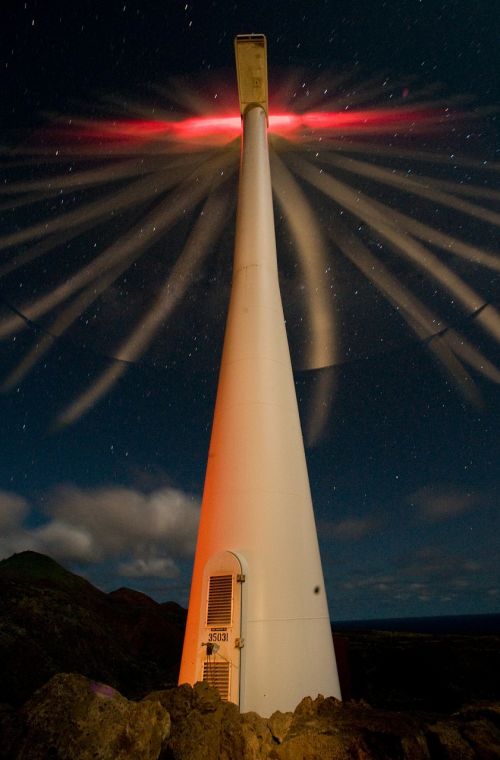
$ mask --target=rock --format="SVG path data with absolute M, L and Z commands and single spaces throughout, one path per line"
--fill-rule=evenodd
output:
M 146 698 L 158 700 L 171 714 L 172 732 L 163 749 L 162 758 L 172 760 L 428 760 L 438 757 L 442 760 L 485 760 L 500 757 L 500 706 L 488 704 L 468 708 L 444 720 L 434 718 L 425 714 L 404 713 L 375 709 L 364 702 L 342 702 L 332 697 L 304 698 L 293 713 L 276 712 L 267 720 L 252 712 L 240 714 L 234 705 L 221 702 L 216 691 L 206 684 L 199 683 L 193 688 L 185 684 L 179 688 L 151 694 Z
M 290 713 L 284 713 L 277 711 L 268 719 L 268 724 L 272 737 L 281 745 L 289 730 L 293 720 L 293 715 Z
M 185 758 L 192 760 L 232 760 L 244 758 L 244 741 L 238 708 L 234 704 L 221 701 L 217 691 L 205 683 L 199 682 L 193 688 L 186 684 L 174 689 L 154 692 L 146 697 L 144 701 L 157 700 L 171 716 L 172 730 L 161 756 L 170 760 Z
M 475 758 L 482 760 L 493 760 L 500 757 L 500 704 L 477 704 L 465 708 L 454 715 L 447 721 L 441 720 L 429 726 L 428 742 L 438 756 L 444 760 L 453 760 L 458 757 L 467 760 Z
M 20 716 L 23 723 L 23 735 L 11 757 L 17 760 L 40 760 L 51 757 L 61 760 L 145 760 L 155 760 L 159 757 L 163 742 L 168 738 L 170 730 L 170 717 L 158 701 L 130 702 L 112 688 L 75 674 L 58 674 L 36 692 L 20 711 Z
M 240 714 L 236 705 L 221 701 L 216 690 L 205 683 L 153 692 L 139 702 L 128 701 L 111 687 L 97 683 L 78 675 L 61 674 L 53 678 L 29 700 L 17 714 L 7 705 L 0 705 L 0 726 L 3 730 L 0 757 L 10 760 L 37 760 L 52 757 L 62 760 L 151 760 L 344 760 L 492 760 L 500 757 L 500 703 L 477 703 L 446 717 L 436 714 L 387 711 L 374 708 L 362 701 L 340 701 L 332 697 L 305 697 L 293 713 L 275 712 L 268 720 L 252 712 Z
M 252 712 L 240 714 L 235 706 L 221 701 L 216 691 L 206 684 L 199 683 L 193 688 L 187 685 L 149 695 L 146 699 L 158 700 L 171 715 L 172 723 L 171 735 L 164 747 L 161 757 L 170 760 L 318 760 L 325 758 L 343 760 L 355 758 L 370 760 L 384 760 L 410 758 L 414 760 L 429 760 L 430 756 L 422 729 L 418 722 L 410 717 L 374 710 L 363 703 L 345 704 L 333 698 L 319 696 L 315 699 L 308 697 L 301 701 L 294 713 L 276 712 L 267 720 Z
M 438 757 L 443 760 L 453 760 L 456 758 L 463 760 L 474 760 L 477 756 L 472 747 L 463 739 L 457 726 L 453 723 L 445 721 L 440 721 L 428 727 L 427 741 L 433 757 Z
M 244 742 L 244 749 L 243 760 L 261 760 L 261 758 L 273 757 L 272 751 L 274 750 L 276 742 L 269 728 L 268 721 L 254 712 L 243 713 L 240 717 Z M 292 715 L 290 712 L 285 715 Z
M 426 760 L 430 757 L 425 740 L 418 722 L 408 716 L 376 710 L 363 703 L 344 703 L 332 697 L 325 698 L 320 695 L 314 700 L 309 697 L 301 701 L 293 714 L 291 724 L 281 746 L 275 750 L 275 757 L 281 760 L 315 760 L 319 758 L 328 758 L 332 760 L 347 760 L 353 758 L 376 760 L 400 759 L 407 757 L 413 760 Z

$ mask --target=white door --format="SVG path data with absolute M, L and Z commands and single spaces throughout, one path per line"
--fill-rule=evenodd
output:
M 244 644 L 241 629 L 242 605 L 242 588 L 245 582 L 240 559 L 231 552 L 222 552 L 210 558 L 205 567 L 203 580 L 202 605 L 200 627 L 199 668 L 199 680 L 208 682 L 219 691 L 221 699 L 239 704 L 239 696 L 241 649 Z

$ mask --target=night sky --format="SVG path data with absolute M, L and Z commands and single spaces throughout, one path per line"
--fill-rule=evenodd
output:
M 325 431 L 306 451 L 332 620 L 499 612 L 500 386 L 470 369 L 480 403 L 469 405 L 429 352 L 426 342 L 401 329 L 398 321 L 348 267 L 337 267 L 333 251 L 330 278 L 337 278 L 342 349 L 337 367 L 296 372 L 297 393 L 306 431 L 315 387 L 328 372 L 335 388 Z M 60 430 L 54 423 L 60 409 L 113 361 L 112 338 L 118 328 L 107 315 L 90 335 L 78 331 L 59 341 L 24 381 L 0 397 L 0 557 L 30 548 L 47 553 L 108 591 L 126 584 L 159 599 L 187 603 L 198 510 L 202 492 L 230 272 L 231 228 L 224 244 L 218 246 L 205 280 L 194 284 L 154 355 L 132 364 L 110 393 L 76 423 Z M 166 101 L 172 77 L 180 77 L 214 107 L 219 89 L 236 93 L 232 40 L 237 33 L 259 32 L 267 35 L 270 90 L 292 72 L 302 91 L 333 80 L 339 71 L 354 70 L 351 82 L 397 80 L 404 91 L 439 84 L 439 94 L 468 96 L 464 109 L 485 109 L 471 132 L 457 130 L 455 146 L 494 163 L 500 149 L 495 108 L 500 104 L 500 10 L 494 0 L 470 2 L 428 0 L 273 2 L 268 6 L 221 0 L 208 2 L 64 2 L 6 1 L 0 11 L 3 158 L 52 115 L 84 112 L 98 119 L 104 99 Z M 42 333 L 43 325 L 35 325 L 0 342 L 0 370 L 4 378 Z M 454 233 L 486 251 L 500 255 L 496 226 L 478 225 L 463 215 Z M 0 319 L 18 304 L 12 288 L 47 289 L 58 265 L 53 263 L 36 280 L 0 281 Z M 447 316 L 499 368 L 499 343 L 481 335 L 473 315 L 457 311 Z M 484 294 L 485 302 L 500 307 L 499 273 L 470 267 L 460 271 Z M 37 221 L 26 208 L 13 211 L 2 201 L 1 234 Z M 135 298 L 132 286 L 114 318 L 121 327 L 132 323 Z M 166 241 L 173 262 L 186 230 L 178 229 Z M 277 218 L 278 244 L 287 266 L 290 245 Z M 498 171 L 473 179 L 499 190 Z M 323 199 L 317 212 L 326 229 L 331 211 Z M 42 165 L 29 167 L 30 179 L 44 173 Z M 422 296 L 435 306 L 439 298 L 431 289 Z M 291 332 L 296 317 L 284 298 Z M 197 338 L 204 333 L 206 346 L 198 352 Z M 389 202 L 400 209 L 397 190 Z M 208 287 L 216 272 L 221 285 Z M 425 149 L 432 149 L 432 136 L 425 137 Z M 164 87 L 161 97 L 152 85 Z M 99 235 L 112 235 L 104 226 Z

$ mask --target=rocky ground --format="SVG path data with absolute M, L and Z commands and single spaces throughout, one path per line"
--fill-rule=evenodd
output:
M 129 701 L 112 688 L 75 674 L 58 674 L 32 696 L 18 712 L 5 709 L 0 715 L 3 730 L 0 757 L 12 760 L 44 760 L 49 757 L 64 760 L 245 760 L 430 760 L 492 760 L 500 757 L 500 704 L 478 704 L 448 716 L 375 710 L 363 702 L 340 702 L 332 698 L 304 698 L 293 713 L 275 713 L 267 720 L 254 713 L 240 714 L 235 705 L 221 702 L 216 691 L 203 683 L 154 692 L 139 701 Z
M 395 633 L 353 630 L 335 638 L 345 700 L 306 697 L 293 713 L 276 713 L 267 720 L 253 713 L 240 714 L 234 705 L 220 702 L 217 694 L 205 684 L 175 688 L 186 611 L 174 604 L 159 604 L 140 593 L 124 589 L 107 595 L 45 556 L 26 551 L 0 563 L 0 759 L 33 760 L 40 758 L 109 759 L 254 760 L 294 760 L 423 758 L 458 760 L 500 758 L 500 637 Z

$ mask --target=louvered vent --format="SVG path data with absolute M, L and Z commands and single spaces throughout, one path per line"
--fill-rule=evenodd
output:
M 219 661 L 215 662 L 211 661 L 205 661 L 203 668 L 203 680 L 216 688 L 219 693 L 220 697 L 223 701 L 228 701 L 229 697 L 229 663 L 224 661 Z
M 209 587 L 207 611 L 207 625 L 231 624 L 232 620 L 232 575 L 220 575 L 218 576 L 211 576 L 209 580 Z

